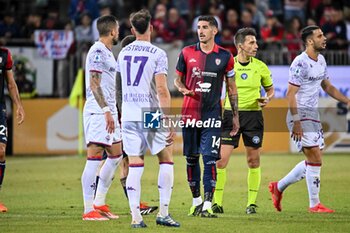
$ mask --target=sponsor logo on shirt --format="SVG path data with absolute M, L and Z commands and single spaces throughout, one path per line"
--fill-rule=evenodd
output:
M 201 83 L 200 81 L 196 83 L 199 87 L 195 88 L 195 91 L 198 92 L 206 92 L 206 93 L 210 92 L 211 89 L 210 88 L 212 84 L 210 83 Z

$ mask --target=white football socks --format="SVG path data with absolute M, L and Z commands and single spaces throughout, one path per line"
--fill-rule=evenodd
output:
M 288 173 L 288 174 L 279 181 L 277 186 L 279 191 L 282 192 L 290 185 L 299 181 L 305 177 L 306 167 L 306 161 L 304 160 L 300 162 Z
M 85 214 L 94 210 L 93 206 L 94 194 L 96 187 L 96 173 L 98 168 L 101 161 L 99 160 L 87 160 L 85 166 L 81 179 L 83 193 L 84 205 L 84 212 Z
M 168 210 L 170 202 L 172 191 L 174 179 L 174 171 L 173 164 L 161 163 L 159 168 L 158 185 L 160 201 L 160 215 L 164 217 L 168 216 L 169 214 Z
M 112 183 L 115 173 L 117 167 L 122 159 L 122 156 L 120 156 L 116 158 L 107 158 L 100 171 L 99 176 L 99 181 L 94 202 L 94 205 L 99 206 L 105 205 L 105 201 L 107 193 Z
M 144 170 L 144 166 L 142 165 L 143 166 L 132 167 L 134 166 L 129 166 L 129 171 L 126 182 L 126 186 L 128 195 L 129 204 L 132 216 L 132 220 L 137 222 L 141 222 L 143 218 L 142 217 L 140 211 L 139 204 L 140 206 L 141 186 L 141 178 Z
M 306 180 L 309 196 L 309 204 L 310 208 L 315 206 L 320 202 L 319 198 L 320 186 L 320 178 L 321 166 L 314 166 L 308 165 L 306 169 Z

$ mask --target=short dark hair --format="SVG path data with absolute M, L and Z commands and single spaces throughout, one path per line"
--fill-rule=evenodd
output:
M 138 33 L 143 34 L 146 32 L 148 28 L 152 17 L 149 11 L 145 9 L 141 9 L 140 11 L 133 13 L 130 16 L 130 21 L 131 25 L 135 28 Z
M 257 35 L 256 30 L 253 28 L 249 27 L 245 27 L 238 30 L 234 37 L 234 43 L 236 46 L 236 48 L 239 43 L 243 44 L 245 40 L 246 36 L 252 36 L 256 37 Z
M 124 38 L 121 42 L 121 47 L 123 48 L 131 43 L 136 40 L 136 37 L 133 35 L 129 35 L 125 37 Z
M 204 16 L 199 16 L 198 21 L 198 22 L 203 21 L 204 21 L 208 22 L 210 26 L 216 26 L 214 27 L 218 28 L 218 24 L 214 16 L 208 15 L 202 15 Z
M 304 43 L 306 43 L 307 39 L 310 35 L 312 35 L 314 30 L 320 29 L 320 27 L 315 25 L 312 25 L 308 26 L 302 29 L 301 32 L 301 38 Z
M 116 17 L 112 15 L 105 15 L 107 16 L 102 16 L 98 18 L 97 23 L 97 28 L 100 36 L 106 36 L 116 27 L 117 21 Z

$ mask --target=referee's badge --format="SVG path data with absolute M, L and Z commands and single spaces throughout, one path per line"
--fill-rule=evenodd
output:
M 252 139 L 252 141 L 254 144 L 258 144 L 260 142 L 260 138 L 258 136 L 254 136 Z
M 241 76 L 242 79 L 245 80 L 249 77 L 248 76 L 246 73 L 242 73 Z
M 221 59 L 218 58 L 216 59 L 215 60 L 216 65 L 219 65 L 221 63 Z

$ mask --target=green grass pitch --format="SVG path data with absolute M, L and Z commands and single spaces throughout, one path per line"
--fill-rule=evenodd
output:
M 178 229 L 155 226 L 155 214 L 145 216 L 144 221 L 148 225 L 148 229 L 130 229 L 131 218 L 128 207 L 128 203 L 123 193 L 119 180 L 118 171 L 107 198 L 107 201 L 113 211 L 120 215 L 120 219 L 106 222 L 85 222 L 81 220 L 83 205 L 80 178 L 85 162 L 85 158 L 80 156 L 34 158 L 20 157 L 8 157 L 5 180 L 0 195 L 0 200 L 9 208 L 9 212 L 0 214 L 0 233 L 60 232 L 142 232 L 255 232 L 294 232 L 350 232 L 350 155 L 325 155 L 323 159 L 321 195 L 321 200 L 325 205 L 335 209 L 337 213 L 331 214 L 311 214 L 307 212 L 308 204 L 308 197 L 305 180 L 293 185 L 286 190 L 282 204 L 283 211 L 279 213 L 274 210 L 267 187 L 269 182 L 279 179 L 289 171 L 299 161 L 305 158 L 301 155 L 275 154 L 263 154 L 261 158 L 262 176 L 261 188 L 258 197 L 258 214 L 249 217 L 245 213 L 247 194 L 246 190 L 247 168 L 245 155 L 232 155 L 228 170 L 228 176 L 224 198 L 224 204 L 225 214 L 220 215 L 218 219 L 203 219 L 199 217 L 188 217 L 187 213 L 192 202 L 191 194 L 187 185 L 185 165 L 185 159 L 181 156 L 175 156 L 175 179 L 170 211 L 173 217 L 182 224 Z M 157 187 L 158 167 L 157 158 L 150 156 L 146 156 L 145 167 L 142 183 L 142 200 L 154 205 L 158 205 L 158 191 Z

